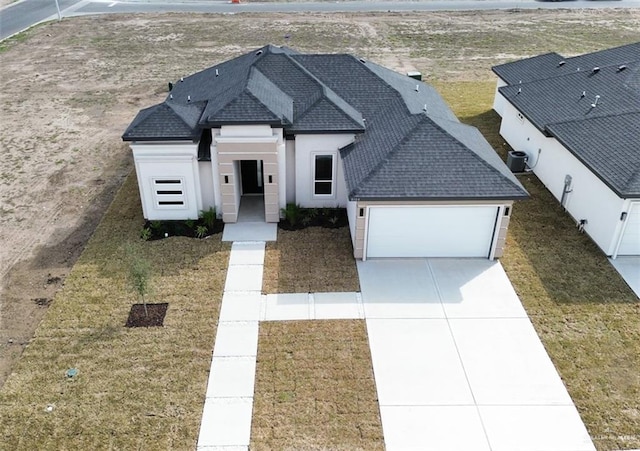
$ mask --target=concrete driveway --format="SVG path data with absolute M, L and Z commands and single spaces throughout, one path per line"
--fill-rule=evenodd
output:
M 386 446 L 388 450 L 432 449 L 442 451 L 465 450 L 519 451 L 568 451 L 595 450 L 580 416 L 528 318 L 500 263 L 477 259 L 418 259 L 386 260 L 358 262 L 363 304 L 367 326 Z
M 638 297 L 640 298 L 640 256 L 620 256 L 615 259 L 608 259 L 611 263 Z

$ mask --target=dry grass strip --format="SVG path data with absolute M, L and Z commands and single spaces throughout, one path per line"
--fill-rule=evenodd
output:
M 221 243 L 218 237 L 205 240 L 174 238 L 152 242 L 142 242 L 137 238 L 142 225 L 137 186 L 133 174 L 126 182 L 51 306 L 45 318 L 0 393 L 0 440 L 2 449 L 194 449 L 197 439 L 217 321 L 229 254 L 229 245 Z M 147 328 L 124 328 L 131 305 L 139 300 L 126 284 L 126 243 L 136 243 L 137 253 L 150 261 L 153 268 L 151 302 L 168 302 L 169 306 L 163 327 Z M 80 371 L 73 381 L 66 378 L 65 371 L 72 366 Z
M 263 292 L 271 294 L 283 293 L 332 292 L 351 292 L 360 291 L 358 276 L 348 227 L 333 229 L 312 227 L 297 231 L 278 230 L 277 242 L 268 243 L 265 256 L 263 284 Z
M 588 236 L 578 232 L 575 223 L 534 175 L 518 177 L 531 195 L 531 199 L 515 204 L 510 225 L 506 252 L 501 261 L 548 352 L 570 393 L 593 440 L 599 450 L 640 449 L 640 305 L 635 295 Z M 440 90 L 463 121 L 478 127 L 504 159 L 509 148 L 499 134 L 500 117 L 489 108 L 492 103 L 495 83 L 474 82 L 438 84 Z
M 259 339 L 251 446 L 252 450 L 384 450 L 381 424 L 365 323 L 361 320 L 327 320 L 323 321 L 261 322 Z

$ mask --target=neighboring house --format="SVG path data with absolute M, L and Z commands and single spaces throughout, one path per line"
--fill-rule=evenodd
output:
M 582 228 L 608 256 L 640 255 L 640 42 L 616 48 L 569 58 L 553 53 L 546 54 L 497 66 L 492 69 L 499 76 L 494 108 L 502 117 L 500 133 L 513 148 L 527 154 L 527 164 L 576 221 L 577 226 Z
M 304 207 L 347 207 L 355 257 L 498 257 L 502 254 L 513 201 L 527 197 L 527 193 L 476 128 L 461 124 L 435 90 L 427 84 L 350 55 L 321 55 L 299 54 L 288 48 L 266 46 L 177 81 L 165 102 L 140 111 L 123 135 L 133 151 L 144 215 L 149 220 L 197 218 L 199 211 L 213 206 L 225 222 L 237 222 L 243 196 L 256 195 L 264 198 L 265 221 L 279 222 L 281 209 L 291 202 Z

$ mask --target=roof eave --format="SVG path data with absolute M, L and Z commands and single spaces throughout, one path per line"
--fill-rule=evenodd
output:
M 268 125 L 273 126 L 282 127 L 286 125 L 282 120 L 256 120 L 248 121 L 228 120 L 223 121 L 212 121 L 202 122 L 200 125 L 205 128 L 235 125 L 247 126 L 254 125 Z
M 427 197 L 393 196 L 389 197 L 371 196 L 359 196 L 349 195 L 349 201 L 356 201 L 419 201 L 482 201 L 492 202 L 501 201 L 510 201 L 525 200 L 531 197 L 529 194 L 520 194 L 522 195 L 500 196 L 490 196 L 486 197 L 468 196 L 451 196 L 433 197 L 431 196 Z
M 584 158 L 578 153 L 564 140 L 556 135 L 550 130 L 547 129 L 548 136 L 555 139 L 585 167 L 593 174 L 615 194 L 621 199 L 630 198 L 640 198 L 640 193 L 624 192 L 607 180 L 599 173 L 594 170 L 590 164 L 586 162 Z M 549 125 L 553 127 L 553 124 Z
M 183 136 L 177 137 L 179 136 L 151 137 L 143 137 L 127 136 L 123 135 L 121 139 L 125 142 L 139 142 L 162 141 L 189 141 L 193 142 L 197 139 L 197 135 L 187 136 Z
M 290 134 L 341 134 L 348 133 L 361 134 L 367 131 L 364 129 L 346 129 L 328 130 L 324 129 L 320 130 L 304 129 L 292 129 L 290 128 L 285 131 Z

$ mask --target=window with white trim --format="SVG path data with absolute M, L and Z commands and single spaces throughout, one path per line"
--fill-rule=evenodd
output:
M 321 197 L 333 197 L 335 194 L 335 154 L 313 154 L 313 195 Z
M 184 182 L 182 178 L 154 178 L 152 181 L 152 185 L 156 208 L 166 209 L 187 208 L 186 203 L 186 199 L 184 186 Z

